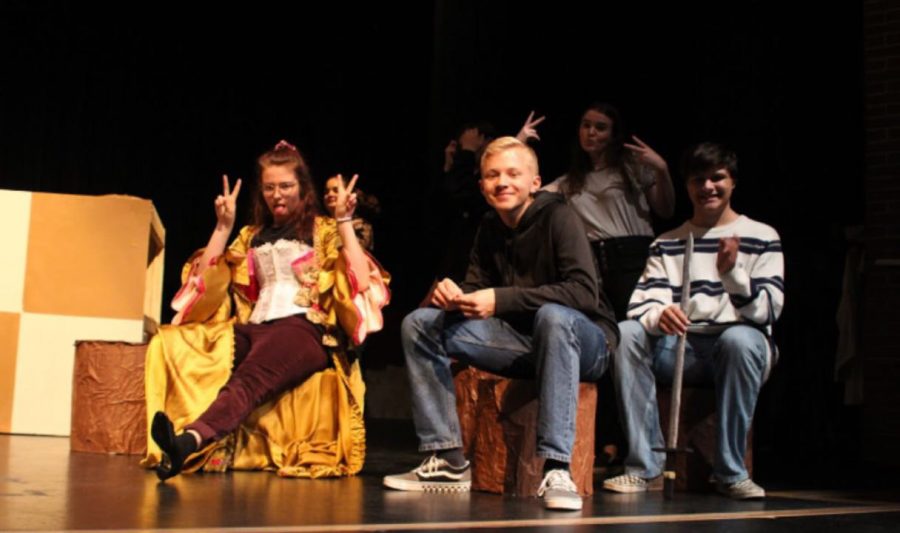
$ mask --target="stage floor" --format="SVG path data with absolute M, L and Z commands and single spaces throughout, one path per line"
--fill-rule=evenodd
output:
M 601 528 L 605 531 L 782 531 L 796 533 L 836 528 L 858 531 L 892 531 L 900 529 L 900 493 L 895 491 L 862 493 L 772 491 L 765 501 L 737 502 L 712 494 L 678 494 L 673 502 L 664 501 L 660 493 L 629 495 L 596 492 L 580 513 L 544 511 L 535 498 L 511 498 L 477 492 L 461 495 L 403 493 L 382 489 L 381 476 L 412 468 L 420 460 L 412 447 L 372 438 L 366 467 L 358 477 L 329 480 L 282 479 L 271 473 L 237 472 L 221 475 L 185 475 L 160 485 L 153 472 L 138 467 L 138 457 L 70 452 L 67 438 L 0 435 L 0 530 L 20 531 L 127 530 L 331 531 L 500 529 L 511 528 L 521 531 L 585 531 Z

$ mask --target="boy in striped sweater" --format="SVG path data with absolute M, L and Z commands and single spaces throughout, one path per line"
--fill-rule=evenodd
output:
M 733 211 L 730 200 L 736 184 L 737 160 L 735 153 L 715 143 L 701 143 L 687 152 L 682 166 L 694 212 L 692 218 L 677 229 L 663 234 L 652 244 L 646 267 L 629 303 L 628 320 L 619 324 L 622 338 L 614 358 L 614 379 L 629 448 L 624 474 L 604 481 L 604 488 L 618 492 L 638 492 L 660 488 L 665 454 L 651 450 L 664 447 L 656 399 L 656 379 L 671 383 L 678 335 L 687 335 L 684 372 L 684 384 L 715 384 L 717 437 L 713 474 L 718 491 L 735 499 L 763 498 L 766 492 L 751 480 L 744 464 L 747 435 L 760 388 L 778 356 L 771 335 L 771 327 L 782 311 L 784 264 L 780 239 L 775 229 Z M 681 310 L 682 267 L 688 233 L 694 233 L 694 249 L 690 267 L 690 300 L 686 313 Z

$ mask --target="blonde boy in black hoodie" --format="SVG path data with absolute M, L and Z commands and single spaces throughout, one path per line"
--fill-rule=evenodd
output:
M 418 468 L 404 474 L 386 476 L 383 483 L 392 489 L 418 491 L 457 491 L 470 489 L 469 463 L 463 455 L 450 362 L 454 358 L 496 374 L 537 379 L 540 403 L 537 434 L 537 455 L 545 458 L 545 476 L 538 492 L 548 509 L 579 510 L 583 505 L 568 470 L 574 438 L 579 381 L 597 381 L 607 367 L 609 353 L 618 343 L 618 332 L 611 308 L 600 290 L 595 264 L 580 221 L 558 194 L 537 191 L 541 183 L 536 156 L 531 148 L 513 137 L 502 137 L 491 142 L 482 154 L 480 189 L 492 210 L 483 218 L 471 252 L 467 276 L 461 286 L 446 278 L 437 284 L 427 299 L 431 306 L 414 311 L 404 319 L 401 334 L 413 395 L 413 414 L 421 450 L 431 454 Z

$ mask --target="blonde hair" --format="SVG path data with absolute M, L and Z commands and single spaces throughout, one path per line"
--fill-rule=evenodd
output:
M 525 151 L 530 161 L 530 165 L 535 175 L 539 175 L 539 169 L 537 155 L 530 146 L 514 137 L 508 136 L 496 138 L 485 147 L 481 157 L 480 165 L 483 176 L 485 163 L 488 158 L 508 150 L 516 149 L 520 149 Z

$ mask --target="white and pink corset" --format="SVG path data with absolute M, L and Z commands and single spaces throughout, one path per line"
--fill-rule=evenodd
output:
M 254 276 L 259 286 L 259 295 L 248 322 L 256 324 L 301 313 L 306 313 L 311 302 L 302 302 L 308 305 L 298 305 L 298 295 L 308 292 L 309 287 L 304 287 L 296 274 L 307 269 L 303 266 L 312 266 L 314 262 L 314 250 L 308 245 L 295 240 L 280 239 L 273 243 L 267 243 L 251 249 L 250 259 L 252 267 L 251 276 Z

